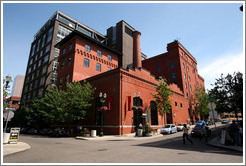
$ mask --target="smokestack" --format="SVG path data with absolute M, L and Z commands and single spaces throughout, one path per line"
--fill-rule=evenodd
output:
M 134 31 L 133 34 L 133 67 L 140 68 L 142 67 L 141 54 L 140 38 L 141 34 L 139 31 Z

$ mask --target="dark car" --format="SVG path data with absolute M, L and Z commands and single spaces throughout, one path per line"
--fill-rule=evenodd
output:
M 198 125 L 200 124 L 196 125 L 192 130 L 191 133 L 192 137 L 197 137 L 195 136 L 200 137 L 201 135 L 201 129 L 202 125 Z M 208 137 L 211 136 L 211 129 L 207 126 L 205 126 L 205 129 Z

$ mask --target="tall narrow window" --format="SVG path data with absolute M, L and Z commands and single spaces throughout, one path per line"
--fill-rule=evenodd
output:
M 85 50 L 89 52 L 90 52 L 90 46 L 89 45 L 85 45 Z
M 69 47 L 69 51 L 72 50 L 72 44 L 70 44 Z
M 62 54 L 65 54 L 66 52 L 66 48 L 64 48 L 62 52 Z
M 161 67 L 159 66 L 157 66 L 157 72 L 160 72 L 161 71 Z
M 89 60 L 85 58 L 84 61 L 84 65 L 85 67 L 89 67 L 89 63 L 90 61 Z
M 65 61 L 62 61 L 61 65 L 61 69 L 63 69 L 65 65 Z
M 67 80 L 65 80 L 67 85 L 68 82 L 69 84 L 69 75 L 67 75 L 65 79 Z
M 108 55 L 108 60 L 111 61 L 112 61 L 112 56 L 110 55 Z
M 174 71 L 172 74 L 171 72 L 171 76 L 174 80 L 176 77 L 176 73 Z
M 184 73 L 184 79 L 186 79 L 186 73 Z
M 102 56 L 102 52 L 99 50 L 97 50 L 97 55 L 101 57 Z
M 69 57 L 67 62 L 69 67 L 71 64 L 71 57 Z
M 174 62 L 171 62 L 170 66 L 171 68 L 175 68 L 175 66 Z
M 101 71 L 101 64 L 97 63 L 96 65 L 96 69 L 97 71 Z

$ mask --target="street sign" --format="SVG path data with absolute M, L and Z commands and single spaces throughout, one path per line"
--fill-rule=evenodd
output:
M 14 116 L 14 112 L 10 110 L 11 111 L 6 111 L 3 113 L 3 117 L 6 122 L 7 119 L 8 117 L 8 121 L 12 121 L 11 120 Z
M 20 128 L 11 128 L 10 133 L 9 139 L 9 143 L 17 143 L 18 141 L 20 130 Z
M 12 107 L 6 107 L 5 110 L 10 111 L 16 111 L 16 108 Z

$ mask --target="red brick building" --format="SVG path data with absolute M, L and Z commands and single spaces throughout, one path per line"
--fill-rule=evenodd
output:
M 97 110 L 96 101 L 100 92 L 108 94 L 105 102 L 110 110 L 104 112 L 104 130 L 105 134 L 126 134 L 134 132 L 137 119 L 136 111 L 132 111 L 132 106 L 136 104 L 136 98 L 139 101 L 138 106 L 143 106 L 143 111 L 138 114 L 140 123 L 146 123 L 146 114 L 150 114 L 149 123 L 153 129 L 161 128 L 163 124 L 172 123 L 177 124 L 183 122 L 189 123 L 194 118 L 192 115 L 193 103 L 193 94 L 197 85 L 204 86 L 204 79 L 198 75 L 197 68 L 197 63 L 195 59 L 178 41 L 168 44 L 168 52 L 143 61 L 141 56 L 140 39 L 141 33 L 135 30 L 123 21 L 117 24 L 125 34 L 121 36 L 121 44 L 123 45 L 120 50 L 112 46 L 109 38 L 109 45 L 103 44 L 77 31 L 74 31 L 64 39 L 56 46 L 60 48 L 59 65 L 57 80 L 57 86 L 62 89 L 66 89 L 66 82 L 78 81 L 86 79 L 93 87 L 96 87 L 95 98 L 95 102 L 92 108 L 93 114 L 89 120 L 81 122 L 83 125 L 91 129 L 100 129 L 100 114 Z M 158 77 L 161 76 L 166 78 L 173 93 L 171 97 L 172 103 L 172 109 L 170 113 L 162 118 L 157 111 L 156 104 L 151 94 L 155 92 L 155 86 L 159 84 Z M 128 51 L 125 46 L 132 42 L 132 44 Z M 111 28 L 107 31 L 113 34 L 114 28 Z M 126 53 L 130 50 L 132 56 Z M 127 62 L 133 62 L 128 65 Z M 130 42 L 124 41 L 129 39 Z

